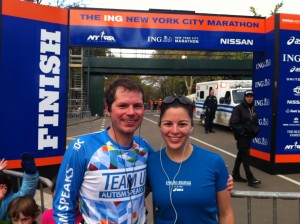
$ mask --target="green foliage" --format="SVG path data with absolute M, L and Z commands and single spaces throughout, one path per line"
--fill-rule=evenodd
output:
M 275 7 L 273 11 L 271 9 L 270 15 L 273 15 L 279 12 L 280 8 L 282 8 L 283 4 L 284 4 L 283 1 L 275 5 Z M 261 14 L 258 14 L 256 10 L 253 6 L 250 6 L 250 12 L 252 12 L 254 16 L 259 16 L 260 18 Z
M 282 7 L 284 3 L 283 4 L 283 0 L 281 3 L 276 4 L 274 11 L 271 11 L 270 15 L 272 15 L 278 13 L 280 8 Z
M 261 17 L 261 14 L 258 14 L 256 10 L 252 5 L 250 8 L 250 12 L 252 12 L 254 16 Z

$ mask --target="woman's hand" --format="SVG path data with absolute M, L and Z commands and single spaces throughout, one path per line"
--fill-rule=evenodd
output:
M 3 158 L 0 162 L 0 171 L 4 169 L 5 169 L 6 165 L 7 165 L 8 161 L 7 161 L 4 159 Z

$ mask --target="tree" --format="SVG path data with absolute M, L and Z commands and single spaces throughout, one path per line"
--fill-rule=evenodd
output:
M 87 5 L 84 2 L 84 0 L 51 0 L 24 0 L 22 1 L 30 2 L 38 4 L 42 4 L 42 2 L 52 6 L 54 6 L 62 8 L 79 7 L 84 7 Z
M 276 4 L 274 10 L 272 11 L 271 9 L 270 15 L 273 15 L 279 12 L 280 9 L 283 5 L 284 4 L 283 1 L 280 3 Z M 252 6 L 250 6 L 250 12 L 252 12 L 254 16 L 258 16 L 261 17 L 261 14 L 258 14 L 258 13 L 254 7 Z

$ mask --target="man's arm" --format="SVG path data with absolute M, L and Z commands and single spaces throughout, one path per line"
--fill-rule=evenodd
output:
M 83 180 L 84 170 L 84 154 L 81 152 L 84 151 L 83 145 L 79 150 L 74 149 L 73 147 L 77 140 L 76 138 L 70 145 L 67 150 L 65 154 L 58 173 L 57 178 L 55 191 L 53 203 L 53 207 L 54 211 L 53 216 L 55 220 L 55 223 L 74 223 L 76 217 L 76 213 L 75 209 L 77 200 L 78 193 L 81 186 Z
M 207 105 L 208 96 L 207 98 L 206 96 L 206 98 L 203 105 L 203 109 L 204 111 Z
M 240 111 L 238 107 L 239 106 L 237 106 L 233 108 L 233 111 L 230 120 L 230 125 L 233 130 L 235 136 L 243 136 L 245 134 L 245 130 L 244 125 L 242 122 L 242 119 Z

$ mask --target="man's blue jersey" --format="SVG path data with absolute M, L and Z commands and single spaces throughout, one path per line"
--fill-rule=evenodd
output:
M 123 147 L 119 145 L 110 138 L 106 130 L 99 132 L 81 136 L 74 140 L 69 146 L 64 156 L 59 172 L 57 180 L 56 191 L 53 204 L 54 210 L 54 216 L 56 223 L 74 223 L 76 214 L 75 210 L 77 195 L 78 197 L 80 210 L 86 223 L 145 223 L 146 217 L 144 197 L 146 178 L 146 167 L 149 152 L 153 150 L 146 140 L 135 135 L 131 147 Z

